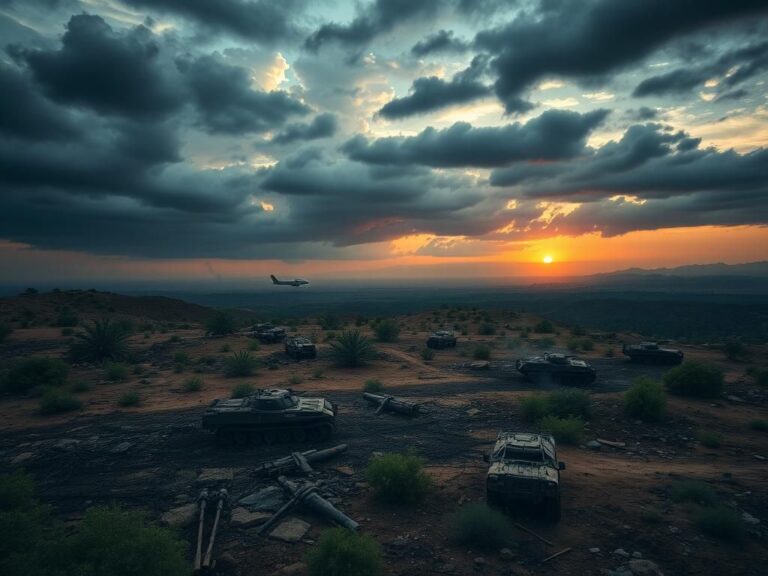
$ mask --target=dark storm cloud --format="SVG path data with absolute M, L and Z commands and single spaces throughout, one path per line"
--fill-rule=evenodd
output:
M 0 128 L 0 132 L 22 138 L 47 140 L 67 138 L 75 135 L 78 131 L 68 112 L 53 105 L 43 98 L 23 75 L 20 71 L 0 62 Z
M 193 101 L 199 114 L 202 127 L 210 133 L 241 134 L 252 132 L 260 133 L 282 126 L 289 117 L 296 115 L 302 116 L 309 113 L 309 107 L 282 91 L 269 92 L 253 90 L 250 85 L 250 80 L 245 69 L 227 64 L 214 56 L 205 56 L 195 59 L 182 59 L 177 62 L 178 69 L 182 74 Z
M 148 28 L 139 26 L 124 32 L 116 32 L 99 16 L 82 14 L 71 17 L 60 49 L 26 51 L 16 49 L 16 53 L 25 61 L 48 97 L 58 102 L 87 107 L 100 113 L 147 119 L 163 117 L 179 108 L 182 102 L 180 94 L 165 77 L 158 62 L 159 47 Z
M 505 26 L 479 33 L 475 40 L 476 46 L 495 55 L 493 66 L 498 76 L 495 86 L 496 93 L 505 105 L 508 112 L 520 112 L 530 109 L 532 105 L 524 99 L 524 94 L 536 81 L 549 76 L 559 76 L 587 80 L 597 78 L 637 62 L 670 41 L 696 31 L 734 19 L 768 13 L 768 4 L 763 0 L 679 0 L 672 2 L 665 0 L 593 0 L 589 2 L 558 2 L 546 13 L 524 13 Z
M 392 30 L 401 23 L 435 14 L 443 2 L 424 2 L 409 0 L 376 0 L 370 4 L 349 24 L 328 23 L 321 26 L 305 40 L 305 48 L 316 52 L 326 43 L 335 43 L 354 48 L 359 48 L 366 45 L 378 36 Z
M 726 53 L 713 62 L 697 66 L 689 66 L 645 79 L 634 89 L 633 96 L 642 97 L 686 93 L 695 88 L 704 84 L 707 80 L 716 76 L 726 75 L 720 83 L 720 88 L 731 88 L 768 68 L 768 42 L 764 42 Z
M 433 53 L 442 52 L 447 52 L 460 53 L 469 50 L 469 43 L 454 37 L 453 31 L 441 29 L 437 32 L 428 36 L 414 45 L 411 49 L 411 54 L 417 57 L 423 57 Z
M 400 165 L 419 164 L 436 167 L 453 167 L 464 166 L 495 167 L 525 160 L 553 160 L 573 157 L 582 153 L 588 136 L 609 115 L 607 110 L 598 110 L 584 114 L 566 111 L 550 110 L 524 124 L 514 123 L 503 127 L 477 128 L 462 122 L 440 131 L 430 127 L 413 137 L 394 137 L 378 139 L 370 142 L 362 136 L 355 137 L 344 144 L 342 150 L 352 159 L 363 163 Z
M 270 42 L 289 36 L 293 33 L 292 18 L 304 3 L 294 0 L 214 0 L 121 0 L 125 4 L 139 8 L 144 8 L 181 15 L 191 19 L 205 27 L 230 32 L 250 40 Z
M 298 141 L 305 141 L 330 137 L 334 135 L 338 127 L 338 122 L 336 116 L 330 113 L 324 113 L 316 116 L 311 123 L 305 124 L 291 124 L 286 126 L 284 130 L 278 133 L 271 141 L 277 144 L 286 144 Z
M 382 107 L 378 113 L 383 117 L 389 119 L 399 119 L 414 115 L 427 113 L 453 105 L 467 103 L 483 97 L 490 93 L 490 89 L 477 79 L 485 69 L 486 57 L 476 56 L 469 68 L 455 75 L 449 82 L 435 76 L 416 79 L 413 83 L 410 94 L 402 98 L 394 99 Z
M 637 121 L 645 121 L 655 119 L 658 115 L 658 111 L 654 109 L 644 106 L 637 109 L 630 109 L 626 110 L 625 115 L 629 119 Z

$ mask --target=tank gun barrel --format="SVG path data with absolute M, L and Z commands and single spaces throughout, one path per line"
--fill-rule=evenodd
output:
M 330 448 L 319 450 L 314 449 L 303 452 L 295 452 L 285 457 L 259 464 L 254 471 L 256 474 L 265 475 L 270 475 L 283 474 L 297 469 L 307 472 L 311 472 L 311 468 L 304 467 L 305 462 L 308 467 L 311 463 L 326 460 L 344 452 L 348 449 L 348 444 L 341 444 Z
M 412 415 L 424 412 L 424 410 L 419 404 L 396 398 L 392 396 L 363 392 L 363 398 L 371 404 L 378 405 L 377 412 L 378 413 L 384 410 L 388 410 L 394 412 L 407 415 Z

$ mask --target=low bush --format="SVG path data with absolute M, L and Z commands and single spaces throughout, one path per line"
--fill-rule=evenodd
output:
M 484 322 L 479 326 L 478 330 L 478 334 L 485 336 L 493 335 L 496 333 L 496 329 L 495 325 L 489 322 Z
M 289 377 L 288 382 L 290 385 L 295 386 L 299 385 L 303 382 L 303 378 L 299 375 L 294 374 Z
M 77 362 L 102 362 L 106 360 L 115 361 L 124 359 L 129 354 L 128 341 L 130 334 L 125 324 L 106 319 L 96 320 L 89 324 L 84 326 L 82 333 L 75 334 L 75 339 L 70 348 L 71 357 Z
M 584 351 L 592 351 L 594 348 L 594 343 L 591 339 L 587 338 L 581 340 L 581 349 Z
M 433 349 L 429 348 L 423 348 L 420 353 L 422 360 L 426 361 L 430 361 L 434 359 L 435 357 L 435 353 Z
M 331 528 L 323 531 L 317 543 L 307 554 L 306 559 L 310 576 L 381 576 L 384 566 L 379 546 L 371 536 L 363 535 L 341 528 Z
M 71 384 L 68 388 L 70 392 L 75 393 L 83 393 L 91 390 L 92 388 L 91 384 L 85 381 L 81 380 L 77 380 Z
M 190 362 L 189 355 L 183 351 L 179 351 L 174 354 L 174 362 L 178 365 L 186 366 Z
M 226 360 L 225 369 L 225 373 L 227 377 L 247 377 L 253 375 L 257 364 L 256 360 L 248 351 L 239 351 L 241 352 L 236 352 Z
M 365 364 L 375 357 L 376 352 L 370 340 L 359 331 L 355 329 L 342 332 L 331 345 L 331 351 L 338 365 L 346 367 L 357 367 Z
M 29 358 L 15 363 L 5 377 L 3 385 L 4 390 L 11 393 L 25 393 L 38 386 L 48 386 L 55 387 L 60 386 L 66 382 L 70 367 L 60 359 L 52 358 Z
M 590 420 L 592 408 L 590 395 L 582 390 L 570 389 L 561 389 L 549 393 L 547 397 L 548 409 L 548 414 L 561 418 L 578 417 L 584 420 Z
M 231 345 L 229 344 L 223 344 L 220 348 L 220 352 L 223 353 L 229 353 L 231 350 Z
M 138 393 L 134 391 L 130 391 L 123 394 L 118 400 L 118 405 L 122 407 L 133 407 L 137 406 L 141 403 L 141 399 Z
M 697 361 L 687 361 L 666 373 L 663 379 L 667 388 L 671 393 L 682 396 L 709 398 L 720 397 L 723 392 L 724 381 L 722 371 L 715 366 Z
M 316 379 L 322 379 L 324 375 L 324 370 L 320 368 L 316 368 L 313 372 L 313 378 Z
M 423 461 L 413 453 L 391 453 L 373 458 L 366 469 L 366 479 L 373 489 L 375 497 L 384 502 L 399 504 L 414 504 L 420 502 L 431 487 L 431 479 L 423 470 Z
M 400 332 L 400 327 L 396 321 L 389 319 L 385 319 L 375 325 L 374 330 L 377 339 L 382 342 L 393 342 L 398 339 Z
M 705 430 L 698 433 L 697 437 L 700 443 L 704 446 L 708 448 L 719 448 L 722 443 L 722 435 L 716 431 Z
M 754 377 L 757 383 L 762 386 L 768 386 L 768 368 L 759 368 L 754 371 Z
M 374 393 L 378 393 L 384 390 L 384 385 L 380 380 L 376 379 L 369 379 L 365 381 L 363 388 L 365 392 Z
M 735 361 L 744 360 L 749 357 L 749 352 L 746 346 L 738 340 L 730 340 L 724 344 L 722 349 L 728 360 Z
M 62 336 L 67 337 L 72 336 L 74 333 L 74 328 L 70 327 L 63 327 L 60 332 Z
M 453 540 L 463 545 L 492 550 L 497 550 L 508 545 L 512 538 L 512 528 L 510 522 L 504 514 L 482 503 L 466 504 L 454 516 L 452 520 L 452 532 Z
M 235 332 L 237 325 L 233 316 L 227 312 L 221 311 L 212 316 L 206 323 L 206 328 L 207 334 L 218 336 L 227 335 Z
M 248 345 L 248 350 L 251 351 L 258 351 L 260 348 L 258 341 L 254 340 L 251 340 Z
M 577 417 L 560 418 L 555 416 L 548 416 L 539 421 L 539 426 L 542 430 L 551 434 L 558 443 L 567 444 L 578 444 L 581 440 L 583 435 L 584 427 L 583 421 Z
M 624 409 L 626 414 L 630 417 L 645 421 L 658 421 L 664 416 L 666 408 L 666 395 L 661 383 L 646 377 L 638 377 L 633 382 L 631 387 L 624 396 Z
M 326 331 L 338 330 L 342 328 L 342 323 L 340 318 L 332 314 L 324 314 L 318 318 L 318 323 L 321 328 Z
M 545 350 L 551 349 L 556 343 L 555 338 L 547 337 L 543 337 L 533 342 L 537 348 Z
M 521 400 L 521 412 L 523 417 L 527 422 L 534 423 L 538 422 L 549 414 L 549 407 L 547 397 L 541 394 L 526 397 Z
M 9 326 L 5 324 L 0 324 L 0 342 L 2 342 L 7 338 L 8 338 L 13 331 L 13 329 Z
M 551 322 L 546 320 L 542 320 L 534 326 L 534 331 L 537 333 L 542 333 L 546 334 L 554 332 L 554 327 Z
M 243 398 L 253 393 L 255 389 L 253 385 L 248 383 L 242 383 L 234 387 L 231 392 L 231 398 Z
M 476 360 L 489 360 L 491 356 L 491 349 L 488 345 L 480 344 L 475 347 L 473 351 L 473 358 Z
M 707 506 L 713 505 L 716 501 L 717 497 L 713 489 L 705 482 L 698 480 L 681 480 L 674 483 L 671 488 L 670 493 L 672 500 L 679 503 L 687 502 L 691 502 Z
M 744 523 L 738 511 L 724 506 L 719 506 L 712 508 L 703 508 L 697 511 L 694 515 L 694 521 L 701 531 L 707 535 L 723 540 L 738 541 L 744 537 L 745 533 Z
M 50 415 L 69 412 L 78 410 L 82 407 L 82 403 L 74 396 L 70 393 L 57 388 L 50 388 L 43 393 L 39 403 L 39 412 L 44 415 Z
M 768 431 L 768 420 L 752 420 L 749 424 L 750 429 L 757 431 L 761 431 L 763 432 Z
M 202 390 L 204 384 L 202 379 L 198 376 L 188 378 L 183 385 L 183 391 L 189 393 L 198 392 Z
M 105 365 L 105 379 L 111 382 L 122 382 L 126 380 L 129 371 L 127 366 L 125 364 L 114 362 L 110 362 Z

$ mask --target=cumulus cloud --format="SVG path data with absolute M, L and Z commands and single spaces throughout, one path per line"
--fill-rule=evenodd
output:
M 316 116 L 311 123 L 305 124 L 292 124 L 288 125 L 272 139 L 272 142 L 279 144 L 287 144 L 299 141 L 306 141 L 330 137 L 334 135 L 338 127 L 337 119 L 335 115 L 329 113 L 325 113 Z
M 434 53 L 443 52 L 461 53 L 467 51 L 470 47 L 469 43 L 455 37 L 453 31 L 441 29 L 437 32 L 426 37 L 414 45 L 411 49 L 411 54 L 417 57 L 423 57 Z

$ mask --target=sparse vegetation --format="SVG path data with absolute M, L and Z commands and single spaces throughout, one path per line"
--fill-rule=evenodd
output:
M 546 396 L 542 394 L 535 395 L 526 397 L 521 400 L 521 412 L 523 417 L 527 422 L 534 423 L 539 421 L 549 414 L 549 404 Z
M 122 407 L 133 407 L 137 406 L 141 403 L 141 399 L 138 393 L 134 391 L 130 391 L 123 394 L 118 400 L 118 405 Z
M 324 370 L 320 368 L 316 368 L 313 372 L 313 376 L 311 376 L 315 379 L 322 379 L 324 375 Z
M 666 409 L 666 395 L 661 383 L 646 377 L 639 377 L 634 380 L 632 386 L 624 396 L 624 409 L 626 414 L 630 417 L 645 421 L 657 421 L 664 417 Z
M 554 416 L 548 416 L 539 421 L 539 426 L 542 430 L 551 434 L 558 443 L 567 444 L 578 444 L 581 440 L 583 435 L 584 427 L 583 421 L 577 417 L 571 417 L 561 418 Z
M 258 341 L 254 340 L 251 340 L 248 345 L 248 350 L 251 351 L 258 351 L 260 348 Z
M 91 390 L 92 386 L 87 382 L 83 380 L 77 380 L 71 384 L 68 388 L 70 392 L 75 393 L 83 393 Z
M 491 350 L 490 346 L 483 344 L 479 344 L 474 348 L 473 353 L 473 358 L 476 360 L 489 360 L 491 356 Z
M 380 380 L 376 379 L 369 379 L 365 381 L 363 388 L 365 392 L 374 393 L 378 393 L 384 390 L 384 385 Z
M 542 320 L 534 326 L 534 330 L 536 333 L 545 334 L 554 333 L 554 326 L 550 321 L 546 320 Z
M 422 500 L 430 488 L 432 483 L 430 478 L 423 470 L 423 461 L 413 453 L 390 453 L 373 458 L 366 469 L 366 479 L 373 489 L 375 497 L 384 502 L 396 504 L 415 504 Z
M 435 353 L 433 349 L 424 347 L 421 351 L 420 354 L 422 360 L 426 361 L 430 361 L 434 359 L 435 357 Z
M 536 347 L 540 349 L 546 350 L 550 349 L 555 346 L 555 342 L 554 338 L 548 337 L 544 337 L 535 341 Z
M 723 345 L 722 349 L 728 360 L 733 361 L 742 361 L 749 358 L 749 351 L 745 345 L 739 340 L 729 340 Z
M 185 380 L 183 387 L 183 391 L 188 393 L 192 393 L 201 391 L 203 387 L 203 380 L 198 376 L 194 376 Z
M 128 375 L 128 366 L 124 364 L 116 362 L 109 362 L 104 365 L 105 373 L 105 379 L 111 382 L 122 382 L 126 380 Z
M 62 385 L 66 382 L 69 371 L 68 365 L 59 358 L 33 358 L 17 361 L 5 376 L 0 387 L 4 391 L 17 394 L 26 393 L 36 387 L 42 386 L 47 387 L 57 387 Z
M 245 377 L 253 375 L 257 362 L 255 358 L 248 351 L 240 351 L 235 353 L 227 359 L 225 367 L 225 373 L 227 377 Z
M 225 311 L 219 311 L 206 322 L 206 330 L 209 335 L 216 336 L 221 336 L 234 333 L 237 328 L 236 322 L 233 316 L 229 313 Z
M 363 365 L 372 360 L 376 353 L 371 341 L 358 330 L 343 331 L 331 345 L 331 351 L 338 365 L 346 367 L 357 367 Z
M 342 324 L 341 320 L 338 316 L 331 314 L 326 314 L 318 317 L 318 323 L 322 330 L 329 331 L 333 331 L 342 329 Z
M 491 550 L 497 550 L 509 544 L 512 538 L 512 528 L 510 522 L 504 514 L 481 503 L 472 503 L 464 506 L 455 514 L 452 521 L 453 527 L 453 539 L 457 542 L 464 545 Z
M 288 382 L 291 386 L 296 386 L 302 383 L 303 379 L 300 375 L 294 374 L 289 377 Z
M 495 325 L 489 322 L 484 322 L 479 326 L 478 331 L 478 335 L 488 336 L 496 334 L 496 329 Z
M 13 331 L 13 329 L 9 326 L 5 324 L 0 324 L 0 342 L 2 342 L 6 340 L 10 335 Z
M 719 448 L 722 443 L 722 435 L 716 431 L 708 430 L 703 430 L 698 433 L 697 437 L 700 443 L 704 446 L 708 448 Z
M 722 371 L 715 366 L 697 361 L 688 361 L 664 374 L 664 383 L 669 391 L 675 395 L 708 398 L 720 397 L 723 392 L 724 381 Z
M 723 540 L 736 541 L 743 539 L 745 532 L 744 524 L 738 511 L 724 506 L 719 506 L 712 508 L 703 508 L 697 511 L 694 515 L 694 521 L 701 531 L 707 535 Z
M 178 365 L 184 366 L 188 365 L 190 361 L 189 357 L 187 353 L 183 351 L 179 351 L 174 354 L 174 362 Z
M 227 353 L 231 352 L 231 345 L 229 344 L 223 344 L 220 348 L 220 352 L 223 353 Z
M 707 506 L 713 505 L 716 501 L 717 497 L 713 489 L 705 482 L 698 480 L 681 480 L 674 483 L 671 489 L 670 494 L 673 501 L 680 503 L 687 502 L 691 502 Z
M 393 342 L 398 339 L 400 332 L 400 325 L 395 321 L 388 318 L 377 323 L 374 328 L 374 332 L 378 340 L 382 342 Z
M 371 536 L 363 535 L 341 528 L 331 528 L 323 531 L 318 542 L 307 554 L 306 558 L 310 576 L 380 576 L 383 572 L 383 562 L 378 544 Z
M 581 390 L 571 389 L 561 389 L 549 393 L 547 397 L 548 409 L 548 415 L 552 415 L 560 418 L 577 417 L 587 420 L 591 418 L 591 399 L 589 394 Z
M 128 354 L 128 340 L 130 333 L 126 331 L 124 325 L 111 321 L 108 317 L 83 326 L 83 332 L 75 334 L 75 339 L 70 348 L 70 353 L 74 361 L 83 362 L 101 362 L 107 360 L 115 361 L 124 359 Z
M 749 425 L 750 429 L 763 432 L 768 431 L 768 420 L 764 420 L 754 420 L 750 421 Z
M 255 389 L 253 385 L 249 383 L 242 383 L 237 385 L 232 389 L 231 394 L 231 398 L 243 398 L 255 392 Z
M 44 393 L 40 399 L 39 404 L 39 412 L 44 415 L 50 415 L 69 412 L 78 410 L 82 407 L 82 403 L 74 396 L 69 392 L 56 388 L 49 388 Z

